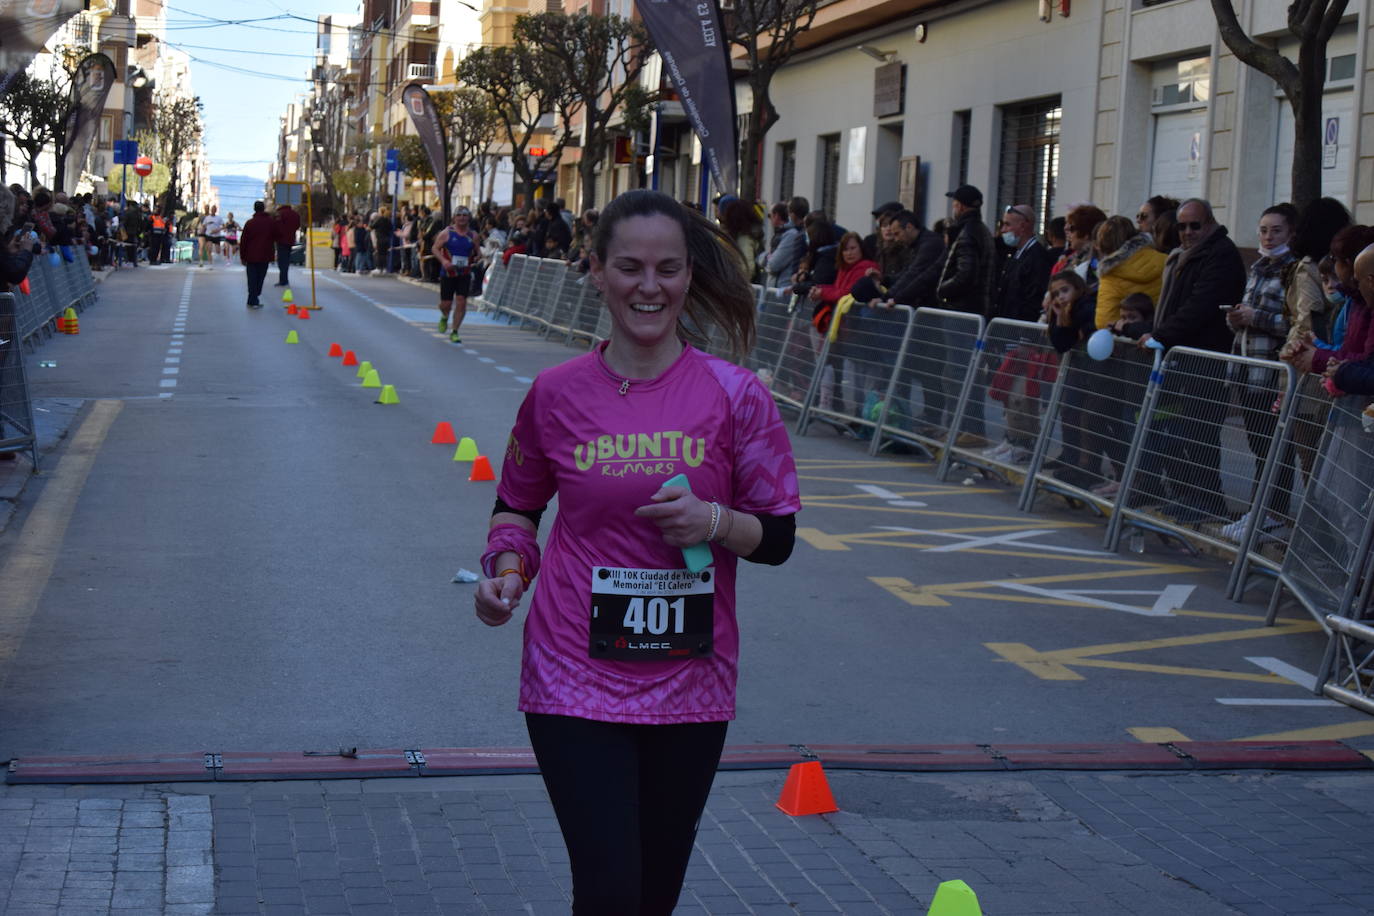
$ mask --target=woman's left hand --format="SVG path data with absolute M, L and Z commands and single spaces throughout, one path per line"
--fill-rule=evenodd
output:
M 665 542 L 674 547 L 688 547 L 705 541 L 710 529 L 711 507 L 693 495 L 688 488 L 676 486 L 663 486 L 651 498 L 653 502 L 635 509 L 635 516 L 648 519 L 658 526 Z
M 1253 320 L 1255 312 L 1255 308 L 1245 305 L 1238 305 L 1228 311 L 1226 315 L 1226 319 L 1229 326 L 1234 330 L 1250 326 Z

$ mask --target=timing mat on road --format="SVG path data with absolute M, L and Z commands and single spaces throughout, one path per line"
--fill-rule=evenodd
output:
M 829 768 L 904 772 L 1044 770 L 1354 770 L 1374 768 L 1374 758 L 1337 741 L 1251 742 L 1178 741 L 1165 743 L 878 745 L 742 745 L 725 747 L 719 770 L 786 769 L 799 762 L 818 761 Z M 6 781 L 12 784 L 72 784 L 370 778 L 538 773 L 537 764 L 530 748 L 485 748 L 339 749 L 296 752 L 202 752 L 111 756 L 24 757 L 10 761 Z

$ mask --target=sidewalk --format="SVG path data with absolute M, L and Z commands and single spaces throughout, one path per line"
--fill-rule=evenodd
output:
M 841 813 L 793 818 L 775 809 L 783 771 L 721 772 L 704 817 L 679 914 L 923 914 L 939 881 L 960 878 L 972 886 L 987 914 L 1303 914 L 1367 912 L 1374 908 L 1374 844 L 1367 829 L 1374 811 L 1374 773 L 1152 773 L 1043 771 L 1009 774 L 904 774 L 832 770 L 828 776 Z M 107 786 L 0 786 L 0 911 L 9 914 L 477 914 L 568 913 L 570 883 L 565 852 L 551 808 L 536 775 L 444 778 Z

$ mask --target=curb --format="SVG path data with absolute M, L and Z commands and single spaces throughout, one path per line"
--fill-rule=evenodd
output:
M 801 762 L 818 761 L 830 769 L 902 772 L 995 772 L 1041 770 L 1127 771 L 1374 770 L 1374 758 L 1339 741 L 1273 742 L 1179 742 L 1172 743 L 893 745 L 745 745 L 725 747 L 718 770 L 783 770 Z M 536 774 L 539 768 L 529 748 L 494 747 L 490 748 L 374 749 L 340 748 L 330 751 L 274 752 L 200 752 L 134 755 L 27 757 L 10 760 L 6 775 L 7 784 L 84 784 L 303 780 Z

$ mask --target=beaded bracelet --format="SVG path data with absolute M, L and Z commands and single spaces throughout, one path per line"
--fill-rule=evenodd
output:
M 715 502 L 710 503 L 712 513 L 710 526 L 705 541 L 709 542 L 714 540 L 718 527 L 721 515 L 721 508 L 719 504 Z

